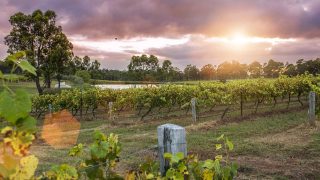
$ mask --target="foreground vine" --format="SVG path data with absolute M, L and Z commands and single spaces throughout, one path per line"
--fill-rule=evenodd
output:
M 123 177 L 116 173 L 114 169 L 119 159 L 121 148 L 117 135 L 111 134 L 108 136 L 98 131 L 93 134 L 93 143 L 87 147 L 83 144 L 79 144 L 73 147 L 68 154 L 71 156 L 77 156 L 82 159 L 76 167 L 68 164 L 54 165 L 48 171 L 40 173 L 40 175 L 34 175 L 39 163 L 38 158 L 34 155 L 30 154 L 30 148 L 37 132 L 36 121 L 30 114 L 32 105 L 30 96 L 25 91 L 21 90 L 13 91 L 3 82 L 4 89 L 0 95 L 0 118 L 8 124 L 1 129 L 0 144 L 0 179 L 55 179 L 59 180 L 68 179 L 126 179 L 130 180 L 137 179 L 175 179 L 179 180 L 186 179 L 232 179 L 236 176 L 237 170 L 237 165 L 228 160 L 228 155 L 229 151 L 233 150 L 233 145 L 230 140 L 222 135 L 217 139 L 218 143 L 215 148 L 220 153 L 213 160 L 199 161 L 196 155 L 190 155 L 185 158 L 181 152 L 173 155 L 167 153 L 164 155 L 170 162 L 170 167 L 164 176 L 159 175 L 159 169 L 156 162 L 150 161 L 143 164 L 135 171 L 130 171 Z M 36 70 L 24 59 L 25 52 L 19 52 L 13 55 L 10 55 L 7 59 L 15 64 L 14 68 L 18 67 L 34 75 Z M 86 147 L 90 151 L 83 151 Z M 226 154 L 225 158 L 220 154 Z M 86 101 L 91 102 L 90 98 Z M 68 104 L 61 104 L 66 106 Z

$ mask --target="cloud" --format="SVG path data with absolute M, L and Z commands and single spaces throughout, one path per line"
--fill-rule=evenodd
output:
M 169 37 L 187 34 L 203 34 L 209 36 L 221 36 L 240 30 L 248 32 L 250 35 L 266 37 L 302 37 L 311 38 L 320 36 L 320 19 L 318 18 L 320 14 L 320 2 L 315 0 L 281 0 L 256 1 L 246 0 L 204 0 L 200 1 L 188 0 L 141 0 L 137 1 L 125 0 L 80 0 L 57 0 L 53 1 L 49 0 L 3 0 L 8 2 L 8 6 L 15 7 L 17 10 L 29 13 L 38 8 L 45 10 L 52 9 L 56 11 L 64 28 L 68 34 L 81 34 L 91 39 L 110 38 L 114 37 L 127 38 L 140 36 L 163 37 Z
M 218 65 L 224 61 L 233 60 L 237 60 L 243 63 L 249 63 L 256 60 L 264 63 L 270 59 L 274 59 L 278 61 L 295 63 L 294 62 L 300 58 L 309 59 L 314 59 L 320 56 L 319 50 L 320 46 L 320 38 L 314 39 L 298 39 L 295 41 L 285 41 L 274 44 L 266 39 L 266 41 L 252 42 L 245 44 L 240 44 L 226 43 L 219 41 L 208 41 L 205 36 L 192 36 L 192 38 L 185 44 L 163 48 L 157 48 L 149 49 L 148 54 L 156 54 L 172 60 L 179 68 L 184 68 L 186 64 L 194 64 L 200 67 L 206 64 L 211 64 Z
M 62 25 L 64 31 L 75 45 L 74 50 L 75 54 L 80 56 L 87 55 L 100 61 L 104 67 L 111 68 L 124 69 L 129 62 L 131 55 L 145 53 L 158 55 L 162 58 L 170 59 L 181 68 L 188 64 L 196 64 L 200 66 L 208 63 L 217 64 L 227 60 L 236 59 L 246 63 L 255 60 L 265 61 L 271 58 L 283 61 L 293 61 L 300 58 L 313 58 L 319 56 L 318 52 L 320 40 L 320 0 L 270 0 L 266 1 L 260 0 L 203 0 L 199 1 L 191 0 L 142 0 L 136 1 L 128 0 L 20 0 L 1 0 L 0 5 L 0 57 L 3 56 L 5 47 L 2 42 L 3 37 L 9 33 L 11 27 L 8 22 L 10 16 L 19 11 L 30 13 L 36 9 L 53 10 L 58 14 L 58 24 Z M 208 42 L 207 39 L 228 36 L 238 32 L 242 32 L 249 36 L 268 38 L 296 38 L 297 42 L 286 42 L 274 45 L 267 42 L 249 43 L 244 47 L 240 48 L 233 45 L 216 42 Z M 130 43 L 125 46 L 125 42 L 135 39 L 154 39 L 158 38 L 178 40 L 185 36 L 190 36 L 189 40 L 178 44 L 167 44 L 158 48 L 156 42 L 148 47 L 145 42 L 142 49 L 136 48 Z M 102 46 L 111 42 L 115 38 L 124 43 L 121 50 L 106 50 Z M 99 45 L 98 49 L 87 44 L 77 44 L 77 42 L 94 42 Z
M 126 69 L 128 64 L 129 64 L 131 58 L 131 54 L 130 53 L 122 52 L 110 52 L 100 51 L 84 47 L 75 47 L 74 50 L 75 51 L 77 56 L 82 57 L 86 55 L 88 55 L 91 59 L 92 60 L 99 60 L 100 63 L 103 68 L 112 69 L 118 69 L 122 70 Z

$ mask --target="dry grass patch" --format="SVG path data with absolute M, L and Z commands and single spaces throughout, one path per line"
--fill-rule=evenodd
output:
M 314 133 L 320 132 L 320 123 L 318 120 L 316 123 L 316 127 L 312 127 L 307 123 L 301 124 L 293 128 L 286 130 L 286 131 L 274 134 L 270 134 L 264 135 L 261 137 L 255 137 L 249 138 L 249 141 L 254 142 L 264 143 L 273 144 L 281 144 L 285 146 L 283 147 L 303 146 L 304 146 L 308 145 L 311 141 L 312 140 L 311 135 L 316 134 Z

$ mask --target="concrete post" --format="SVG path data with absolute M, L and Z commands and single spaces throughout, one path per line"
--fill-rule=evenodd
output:
M 165 125 L 158 126 L 157 130 L 158 136 L 158 143 L 160 162 L 160 171 L 163 176 L 166 172 L 169 167 L 169 161 L 164 158 L 164 153 L 168 153 L 175 154 L 179 152 L 183 152 L 185 156 L 187 155 L 187 151 L 186 138 L 185 128 L 182 127 L 177 125 L 171 124 L 163 124 Z

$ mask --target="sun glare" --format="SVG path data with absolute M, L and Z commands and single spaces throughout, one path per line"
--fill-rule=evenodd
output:
M 235 45 L 242 45 L 246 44 L 249 40 L 249 36 L 248 38 L 245 34 L 241 33 L 236 33 L 234 34 L 228 39 L 230 43 L 234 44 Z

